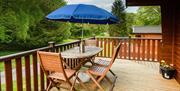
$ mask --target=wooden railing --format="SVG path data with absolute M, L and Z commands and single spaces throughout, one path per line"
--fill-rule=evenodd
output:
M 32 50 L 18 53 L 6 56 L 4 56 L 0 57 L 0 61 L 1 65 L 4 65 L 4 69 L 1 69 L 1 76 L 4 74 L 5 79 L 4 80 L 4 82 L 2 82 L 3 79 L 0 79 L 0 91 L 25 91 L 45 91 L 45 85 L 49 83 L 48 82 L 45 77 L 43 72 L 40 68 L 37 60 L 38 60 L 36 52 L 40 50 L 47 51 L 54 51 L 56 52 L 63 51 L 65 50 L 79 45 L 80 41 L 74 41 L 76 42 L 72 42 L 63 44 L 55 45 L 53 50 L 52 47 L 46 47 Z M 14 79 L 12 78 L 16 78 L 15 81 L 13 81 Z M 3 77 L 0 77 L 0 78 L 4 78 Z M 16 71 L 13 70 L 15 69 Z
M 97 45 L 98 47 L 102 47 L 104 50 L 97 56 L 104 57 L 111 57 L 115 47 L 121 40 L 122 42 L 122 46 L 120 50 L 118 58 L 125 59 L 135 60 L 150 61 L 159 61 L 161 58 L 161 43 L 161 39 L 155 38 L 139 38 L 123 37 L 111 37 L 107 38 L 103 37 L 97 37 Z
M 0 91 L 14 91 L 12 90 L 19 91 L 44 91 L 46 86 L 49 82 L 48 81 L 44 75 L 43 71 L 41 70 L 38 62 L 38 58 L 36 52 L 40 50 L 47 51 L 51 51 L 60 52 L 79 45 L 80 41 L 77 41 L 73 42 L 56 45 L 54 46 L 52 42 L 49 47 L 45 47 L 32 50 L 18 53 L 6 56 L 4 56 L 0 57 L 0 63 L 1 67 L 3 64 L 4 68 L 5 69 L 0 69 L 1 70 L 0 78 L 4 78 L 2 77 L 4 74 L 5 79 L 0 79 Z M 111 57 L 115 47 L 121 40 L 123 44 L 123 45 L 119 53 L 120 53 L 118 57 L 118 58 L 135 60 L 156 61 L 160 59 L 161 43 L 161 39 L 157 39 L 137 38 L 133 38 L 115 37 L 107 38 L 97 37 L 97 46 L 104 48 L 104 50 L 97 56 L 104 57 Z M 70 66 L 74 65 L 78 63 L 78 60 L 76 60 L 72 63 L 71 59 L 69 60 L 65 60 Z

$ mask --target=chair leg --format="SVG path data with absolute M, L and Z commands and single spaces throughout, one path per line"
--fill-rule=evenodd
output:
M 111 85 L 112 83 L 112 82 L 106 75 L 105 78 Z
M 46 90 L 47 91 L 49 91 L 51 87 L 52 83 L 52 82 L 51 80 Z
M 100 89 L 101 91 L 105 91 L 102 87 L 91 74 L 87 71 L 87 73 L 93 81 Z M 95 89 L 93 88 L 92 88 L 93 90 Z M 99 82 L 100 82 L 100 81 L 99 80 Z
M 70 86 L 70 88 L 71 86 L 70 91 L 77 91 L 76 90 L 70 81 L 68 80 L 67 82 Z M 71 89 L 72 89 L 73 90 L 71 90 Z
M 116 75 L 111 69 L 109 71 L 111 72 L 113 76 L 117 76 Z
M 76 82 L 76 80 L 78 76 L 79 72 L 77 72 L 75 78 L 75 79 L 70 90 L 71 91 L 73 91 L 73 88 Z
M 87 91 L 89 91 L 89 90 L 83 83 L 78 76 L 77 79 L 82 87 Z

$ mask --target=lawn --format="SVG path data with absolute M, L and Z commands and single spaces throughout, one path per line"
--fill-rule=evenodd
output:
M 3 56 L 16 53 L 21 51 L 15 50 L 1 50 L 0 53 L 0 57 Z

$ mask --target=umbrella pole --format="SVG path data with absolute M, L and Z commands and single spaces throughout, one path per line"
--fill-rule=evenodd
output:
M 83 18 L 82 20 L 82 24 L 81 22 L 82 30 L 82 40 L 84 36 L 83 35 Z
M 82 25 L 82 40 L 83 38 L 83 23 Z
M 83 23 L 82 25 L 83 21 L 83 19 L 81 24 L 82 28 L 82 36 L 80 46 L 80 52 L 83 53 L 85 52 L 85 47 L 83 39 L 84 35 L 83 34 Z

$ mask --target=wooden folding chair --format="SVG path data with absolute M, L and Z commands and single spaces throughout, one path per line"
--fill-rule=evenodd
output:
M 49 91 L 53 86 L 60 87 L 62 86 L 59 86 L 63 83 L 65 83 L 70 86 L 65 88 L 68 89 L 70 89 L 70 91 L 75 90 L 74 85 L 77 78 L 81 85 L 81 86 L 85 87 L 82 82 L 78 77 L 78 72 L 76 70 L 68 69 L 70 68 L 64 69 L 65 64 L 67 66 L 68 66 L 63 60 L 60 53 L 56 53 L 48 52 L 38 51 L 37 53 L 39 57 L 40 61 L 40 64 L 42 69 L 47 77 L 47 78 L 50 82 L 48 86 L 47 87 L 46 91 Z M 76 75 L 73 85 L 70 81 L 70 79 L 74 76 Z
M 97 40 L 93 39 L 87 39 L 89 40 L 85 40 L 85 46 L 96 46 L 96 44 Z M 94 64 L 95 56 L 93 56 L 85 60 L 89 61 L 84 65 L 84 67 L 88 67 L 92 66 L 93 62 Z
M 94 61 L 94 65 L 96 65 L 108 67 L 110 65 L 111 61 L 109 61 L 102 59 L 98 59 L 100 60 L 95 61 L 97 60 Z M 118 43 L 120 44 L 115 48 L 114 55 L 117 51 L 117 55 L 122 45 L 122 42 Z M 114 72 L 110 69 L 109 71 L 115 76 L 116 76 Z M 116 55 L 113 62 L 114 64 L 114 62 L 117 57 Z
M 111 85 L 112 83 L 111 91 L 113 89 L 117 76 L 115 76 L 115 78 L 113 82 L 106 76 L 107 72 L 111 70 L 110 69 L 116 58 L 120 49 L 121 43 L 116 49 L 115 47 L 115 52 L 114 52 L 111 60 L 108 66 L 94 65 L 89 69 L 85 72 L 88 74 L 95 84 L 92 84 L 91 90 L 92 88 L 94 90 L 97 85 L 99 87 L 101 91 L 105 91 L 100 84 L 100 83 L 104 77 Z

